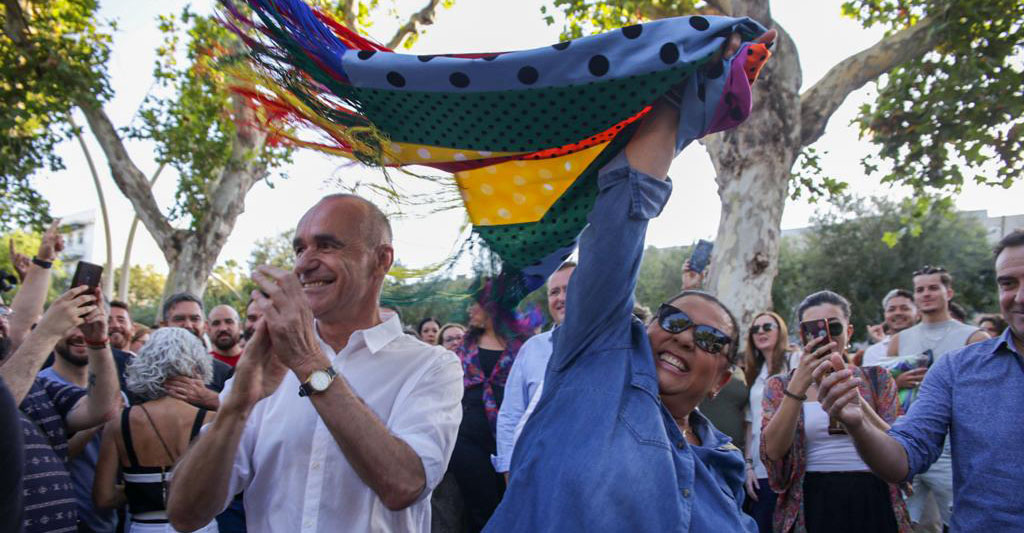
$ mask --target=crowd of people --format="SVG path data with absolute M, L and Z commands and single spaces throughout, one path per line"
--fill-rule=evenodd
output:
M 875 344 L 854 351 L 849 301 L 826 288 L 804 297 L 789 326 L 780 313 L 765 309 L 741 325 L 724 302 L 701 288 L 703 273 L 684 268 L 682 288 L 651 313 L 637 307 L 634 295 L 648 221 L 660 213 L 673 189 L 667 168 L 681 147 L 676 141 L 679 111 L 661 100 L 646 117 L 624 150 L 600 170 L 598 196 L 579 243 L 578 262 L 566 262 L 546 279 L 550 327 L 543 328 L 494 303 L 486 283 L 470 305 L 465 326 L 425 316 L 407 331 L 399 310 L 380 306 L 381 286 L 395 259 L 389 220 L 374 204 L 354 194 L 327 195 L 298 220 L 293 271 L 260 265 L 244 316 L 226 304 L 206 310 L 197 295 L 177 293 L 164 300 L 158 325 L 134 325 L 129 306 L 85 285 L 69 288 L 43 311 L 53 264 L 63 247 L 57 223 L 48 228 L 34 257 L 11 258 L 22 267 L 21 289 L 0 317 L 0 530 L 29 532 L 200 531 L 687 531 L 864 532 L 1024 530 L 1019 494 L 1024 485 L 1021 413 L 1024 404 L 1024 230 L 1009 233 L 996 247 L 994 264 L 1001 315 L 983 315 L 974 325 L 955 315 L 953 277 L 933 265 L 907 274 L 907 286 L 879 296 L 885 322 L 867 329 Z

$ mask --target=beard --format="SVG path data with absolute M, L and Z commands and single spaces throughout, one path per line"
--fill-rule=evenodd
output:
M 55 351 L 59 357 L 75 366 L 82 367 L 86 366 L 88 363 L 88 356 L 81 356 L 75 355 L 67 344 L 67 340 L 57 344 Z
M 213 343 L 216 348 L 222 352 L 228 351 L 235 347 L 238 343 L 239 337 L 235 335 L 219 335 L 213 339 Z
M 122 328 L 110 328 L 108 332 L 108 336 L 112 347 L 123 351 L 130 343 L 130 338 Z

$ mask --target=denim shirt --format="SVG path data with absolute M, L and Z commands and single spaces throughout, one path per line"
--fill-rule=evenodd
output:
M 1024 359 L 1014 345 L 1009 327 L 1001 336 L 969 345 L 938 359 L 928 372 L 921 386 L 918 398 L 911 406 L 907 414 L 896 421 L 889 433 L 906 450 L 909 469 L 908 478 L 927 469 L 941 455 L 947 430 L 951 441 L 954 495 L 951 531 L 1024 531 L 1024 446 Z
M 671 191 L 671 182 L 654 179 L 626 166 L 622 155 L 603 170 L 599 179 L 600 192 L 580 241 L 579 264 L 568 285 L 566 322 L 554 332 L 554 348 L 539 403 L 514 449 L 509 487 L 485 531 L 673 531 L 678 532 L 757 531 L 753 520 L 742 512 L 744 464 L 741 453 L 695 409 L 689 423 L 704 445 L 690 446 L 660 400 L 653 355 L 644 326 L 632 317 L 633 297 L 649 219 L 659 214 Z

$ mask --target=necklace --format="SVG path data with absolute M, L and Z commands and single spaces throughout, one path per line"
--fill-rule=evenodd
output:
M 946 336 L 954 325 L 956 321 L 950 320 L 945 323 L 943 328 L 939 330 L 937 335 L 935 336 L 929 334 L 929 329 L 938 329 L 936 328 L 923 328 L 922 334 L 926 341 L 933 347 Z

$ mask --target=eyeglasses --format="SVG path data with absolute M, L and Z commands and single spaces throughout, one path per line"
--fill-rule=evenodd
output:
M 695 345 L 710 354 L 724 354 L 725 348 L 733 342 L 730 336 L 711 326 L 697 324 L 684 312 L 668 304 L 662 304 L 658 311 L 657 318 L 659 326 L 667 332 L 674 334 L 682 333 L 688 329 L 694 328 L 693 336 Z
M 767 333 L 776 329 L 776 324 L 771 322 L 768 323 L 751 325 L 750 330 L 750 334 L 753 335 L 759 334 L 758 333 L 763 330 L 766 334 Z
M 837 337 L 843 334 L 844 330 L 844 326 L 841 321 L 837 318 L 829 318 L 827 322 L 830 336 L 833 338 Z

